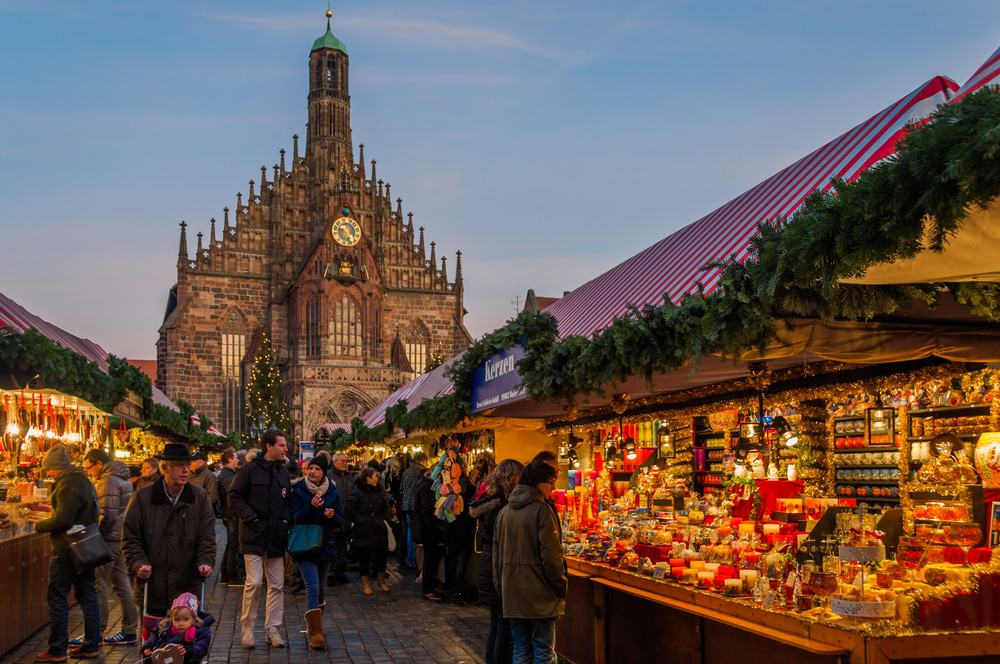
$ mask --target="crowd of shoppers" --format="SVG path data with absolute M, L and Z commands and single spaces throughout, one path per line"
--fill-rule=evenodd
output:
M 244 589 L 239 617 L 243 647 L 256 647 L 258 605 L 264 593 L 264 641 L 272 648 L 286 647 L 279 628 L 284 622 L 285 581 L 291 567 L 305 592 L 307 609 L 303 617 L 310 649 L 324 649 L 323 618 L 328 587 L 348 583 L 348 565 L 357 565 L 363 595 L 391 591 L 386 569 L 388 556 L 394 550 L 401 569 L 413 568 L 425 600 L 467 602 L 474 593 L 491 609 L 485 657 L 487 664 L 554 662 L 554 623 L 563 610 L 567 581 L 561 551 L 561 524 L 549 496 L 559 473 L 556 455 L 542 452 L 526 466 L 511 458 L 494 465 L 491 455 L 482 453 L 469 465 L 455 441 L 447 441 L 436 464 L 423 453 L 394 455 L 383 463 L 373 459 L 358 472 L 351 469 L 349 456 L 321 452 L 301 465 L 289 461 L 286 437 L 274 429 L 262 433 L 260 450 L 225 450 L 214 469 L 184 444 L 168 443 L 157 457 L 144 460 L 133 479 L 127 467 L 99 449 L 89 450 L 81 460 L 85 475 L 59 444 L 44 457 L 43 469 L 54 478 L 51 518 L 38 521 L 36 528 L 53 536 L 49 594 L 51 624 L 48 650 L 35 656 L 38 662 L 97 657 L 102 645 L 135 645 L 139 639 L 139 613 L 164 617 L 157 629 L 143 635 L 143 657 L 148 657 L 175 625 L 193 619 L 202 646 L 191 642 L 189 654 L 204 651 L 204 633 L 212 619 L 196 603 L 204 580 L 215 573 L 216 549 L 215 520 L 221 518 L 227 537 L 219 571 L 220 582 Z M 90 570 L 77 570 L 69 559 L 66 533 L 71 527 L 95 524 L 110 555 L 110 562 Z M 69 640 L 67 595 L 72 588 L 84 614 L 84 634 Z M 112 596 L 121 603 L 122 623 L 115 633 L 106 635 Z M 465 583 L 475 555 L 479 579 Z

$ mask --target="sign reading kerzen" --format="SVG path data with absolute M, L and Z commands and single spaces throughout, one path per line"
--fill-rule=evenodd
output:
M 525 355 L 523 346 L 518 345 L 492 356 L 474 372 L 472 383 L 472 412 L 476 413 L 516 401 L 526 398 L 526 388 L 522 384 L 516 363 Z

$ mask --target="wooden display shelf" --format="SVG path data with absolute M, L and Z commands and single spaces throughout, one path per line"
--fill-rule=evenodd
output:
M 852 485 L 857 484 L 881 486 L 898 486 L 899 482 L 890 480 L 862 480 L 836 479 L 836 484 L 841 485 Z
M 894 469 L 898 468 L 898 464 L 835 464 L 835 467 L 839 469 Z
M 46 597 L 49 579 L 50 535 L 41 533 L 32 533 L 0 541 L 0 585 L 3 589 L 4 601 L 0 601 L 0 658 L 47 623 L 49 619 Z
M 853 453 L 876 452 L 899 451 L 899 446 L 892 444 L 887 444 L 883 446 L 869 446 L 857 448 L 835 448 L 833 453 Z
M 969 413 L 976 410 L 983 410 L 988 414 L 991 407 L 989 403 L 983 403 L 981 404 L 965 404 L 954 406 L 944 406 L 921 409 L 917 409 L 908 411 L 908 416 L 932 416 L 942 414 L 956 414 Z
M 881 664 L 914 660 L 960 662 L 998 661 L 1000 657 L 1000 632 L 931 633 L 890 637 L 870 636 L 845 624 L 823 622 L 782 611 L 765 610 L 745 600 L 737 600 L 578 559 L 567 559 L 570 587 L 565 616 L 558 620 L 556 650 L 577 664 L 608 664 L 659 659 L 654 653 L 670 653 L 671 661 L 712 664 L 735 661 L 734 652 L 745 662 L 772 661 L 784 664 L 812 663 Z
M 905 439 L 909 442 L 930 442 L 937 436 L 923 436 L 921 437 L 908 437 Z M 954 434 L 959 438 L 965 440 L 976 440 L 982 433 L 971 434 L 965 433 L 967 434 Z

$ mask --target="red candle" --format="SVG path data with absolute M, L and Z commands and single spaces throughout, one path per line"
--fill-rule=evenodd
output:
M 685 568 L 682 566 L 672 566 L 671 569 L 671 576 L 676 580 L 681 580 Z
M 685 567 L 686 563 L 684 559 L 680 558 L 670 558 L 668 561 L 671 568 L 681 567 Z
M 734 566 L 726 565 L 721 565 L 716 572 L 717 576 L 721 576 L 724 578 L 732 578 L 736 576 L 736 569 Z

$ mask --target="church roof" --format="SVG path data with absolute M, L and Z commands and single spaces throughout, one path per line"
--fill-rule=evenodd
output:
M 347 51 L 345 44 L 335 36 L 332 33 L 328 27 L 325 33 L 314 41 L 311 52 L 327 48 L 332 49 L 339 50 L 346 55 Z

